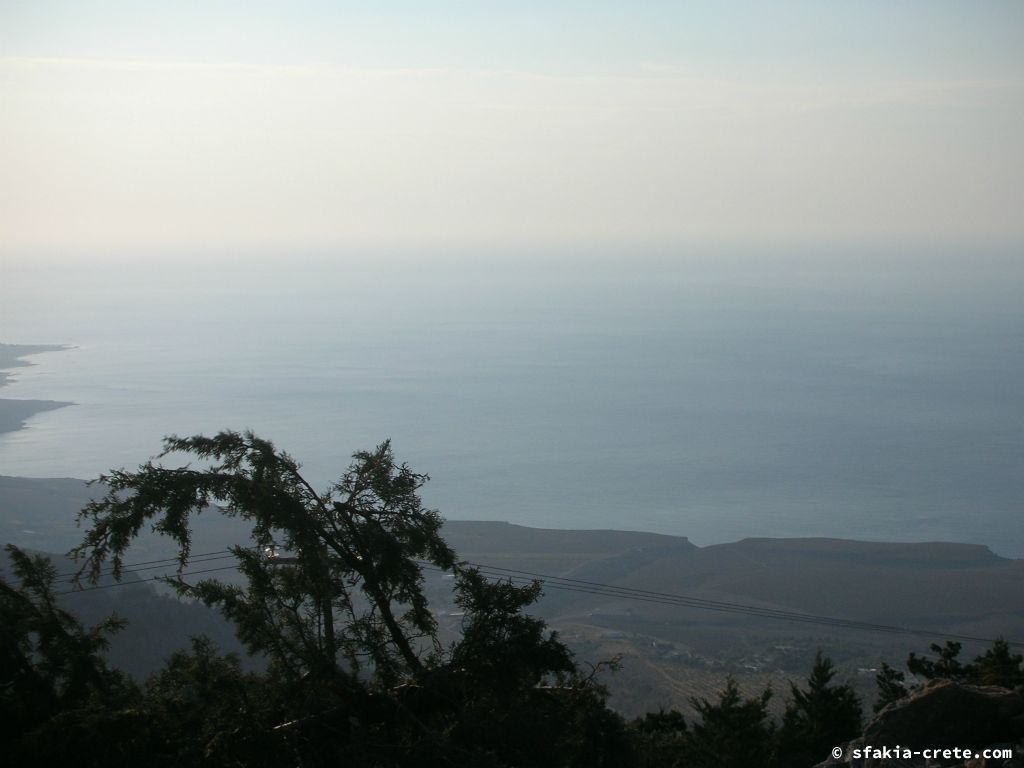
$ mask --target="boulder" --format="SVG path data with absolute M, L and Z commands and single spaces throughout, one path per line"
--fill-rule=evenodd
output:
M 937 680 L 929 683 L 902 700 L 889 704 L 868 724 L 862 737 L 838 747 L 842 750 L 814 768 L 837 768 L 841 766 L 862 768 L 1024 768 L 1024 698 L 1018 692 L 995 686 L 975 686 L 947 680 Z M 980 756 L 984 749 L 1013 749 L 1014 757 L 986 758 Z M 923 750 L 951 750 L 951 754 L 924 756 Z

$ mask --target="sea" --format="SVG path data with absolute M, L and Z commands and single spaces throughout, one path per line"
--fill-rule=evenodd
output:
M 900 251 L 896 249 L 715 253 L 667 250 L 663 252 L 279 255 L 49 260 L 8 262 L 0 273 L 0 343 L 69 345 L 69 349 L 32 356 L 0 397 L 69 401 L 71 406 L 34 415 L 22 430 L 0 435 L 0 475 L 92 478 L 111 468 L 136 465 L 159 452 L 163 436 L 252 429 L 298 459 L 311 482 L 325 488 L 348 467 L 352 453 L 390 439 L 396 457 L 430 476 L 423 499 L 450 519 L 502 520 L 535 527 L 645 530 L 688 537 L 700 546 L 752 537 L 836 537 L 868 540 L 973 542 L 1006 556 L 1024 557 L 1024 261 L 1019 250 Z

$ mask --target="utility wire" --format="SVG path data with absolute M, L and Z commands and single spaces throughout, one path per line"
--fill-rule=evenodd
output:
M 173 576 L 178 576 L 183 577 L 230 570 L 239 570 L 239 565 L 233 565 L 195 571 L 185 572 L 180 573 L 162 574 L 130 582 L 117 582 L 110 584 L 98 585 L 60 592 L 57 595 L 72 595 L 79 594 L 83 592 L 100 590 L 123 586 L 137 585 L 141 583 L 160 580 Z
M 733 602 L 712 600 L 685 595 L 618 586 L 610 584 L 465 561 L 465 564 L 475 568 L 488 578 L 525 583 L 540 581 L 547 588 L 568 592 L 623 599 L 683 608 L 729 613 L 837 628 L 879 633 L 908 635 L 986 643 L 995 642 L 992 638 L 932 631 L 924 629 L 860 621 Z M 190 571 L 186 571 L 161 574 L 129 582 L 116 582 L 64 591 L 57 594 L 68 595 L 160 580 L 171 576 L 184 577 L 239 569 L 237 565 Z M 178 563 L 177 557 L 123 565 L 124 570 L 150 570 Z M 189 557 L 189 563 L 205 563 L 235 557 L 235 553 L 219 550 Z M 444 573 L 444 569 L 418 560 L 424 569 Z M 1024 641 L 1008 641 L 1008 645 L 1024 647 Z M 77 574 L 62 574 L 72 577 Z
M 877 630 L 886 630 L 893 629 L 892 625 L 844 619 L 784 609 L 699 598 L 691 596 L 618 586 L 597 582 L 567 577 L 556 577 L 532 572 L 474 563 L 466 563 L 482 569 L 531 577 L 549 584 L 554 581 L 576 587 L 581 590 L 595 589 L 606 595 L 619 593 L 624 597 L 639 599 L 649 598 L 653 601 L 669 601 L 675 604 L 701 609 L 749 613 L 773 618 L 790 619 L 806 621 L 824 621 L 830 624 L 840 624 L 853 628 Z
M 492 578 L 506 578 L 523 583 L 542 581 L 545 587 L 566 591 L 608 597 L 617 597 L 625 599 L 673 606 L 747 615 L 780 620 L 880 633 L 899 634 L 987 643 L 995 642 L 992 638 L 987 638 L 851 620 L 719 601 L 706 601 L 696 598 L 668 593 L 651 593 L 645 590 L 635 590 L 592 582 L 585 582 L 581 585 L 557 582 L 561 577 L 543 576 L 502 568 L 502 573 L 494 573 L 492 567 L 480 566 L 480 572 Z M 1009 645 L 1024 646 L 1024 641 L 1007 641 Z M 704 603 L 716 603 L 711 606 Z M 580 581 L 569 579 L 563 581 Z
M 128 571 L 129 569 L 133 573 L 171 567 L 177 563 L 177 558 L 173 558 L 170 562 L 163 562 L 142 566 L 124 566 L 123 570 Z M 188 561 L 189 565 L 200 564 L 222 560 L 235 557 L 234 553 L 225 553 L 220 555 L 192 558 Z M 59 584 L 75 584 L 79 577 L 79 574 L 73 574 L 63 579 L 59 578 L 55 580 Z M 113 575 L 113 570 L 102 572 L 98 575 L 103 576 Z M 114 586 L 112 584 L 103 586 Z M 138 583 L 136 582 L 126 582 L 129 583 Z
M 179 556 L 171 557 L 128 564 L 122 564 L 122 570 L 150 570 L 139 566 L 147 566 L 162 567 L 161 564 L 172 565 L 179 562 Z M 200 558 L 205 558 L 215 555 L 220 555 L 224 557 L 235 557 L 234 553 L 225 548 L 210 552 L 189 555 L 188 562 L 201 562 Z M 80 576 L 81 571 L 73 571 L 56 575 L 58 581 L 65 579 L 74 580 Z M 99 571 L 100 576 L 114 574 L 113 566 Z M 246 550 L 259 549 L 258 545 L 240 548 Z

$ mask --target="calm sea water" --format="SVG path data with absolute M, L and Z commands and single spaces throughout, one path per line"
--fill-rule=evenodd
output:
M 699 545 L 752 536 L 826 536 L 894 540 L 946 540 L 985 543 L 1001 554 L 1024 557 L 1024 307 L 1020 260 L 1013 256 L 833 256 L 717 258 L 485 259 L 473 262 L 287 263 L 212 267 L 194 262 L 172 267 L 6 268 L 0 289 L 0 342 L 74 344 L 76 349 L 37 356 L 0 397 L 69 400 L 77 405 L 37 415 L 23 431 L 0 436 L 0 474 L 91 477 L 113 466 L 134 465 L 157 452 L 162 435 L 251 428 L 294 454 L 315 482 L 324 486 L 346 466 L 352 452 L 391 437 L 396 454 L 433 478 L 423 495 L 448 518 L 505 520 L 533 526 L 640 529 L 690 536 Z

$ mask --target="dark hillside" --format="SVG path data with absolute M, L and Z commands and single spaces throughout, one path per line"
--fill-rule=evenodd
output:
M 656 592 L 927 630 L 924 636 L 881 633 L 750 616 L 742 612 L 721 612 L 564 590 L 550 583 L 535 610 L 559 630 L 582 660 L 596 661 L 623 654 L 623 671 L 609 677 L 613 705 L 632 714 L 667 704 L 687 708 L 690 695 L 714 696 L 726 674 L 732 674 L 751 692 L 769 682 L 777 686 L 805 672 L 819 646 L 831 655 L 869 701 L 874 694 L 874 670 L 883 659 L 896 664 L 946 633 L 1017 639 L 1024 637 L 1024 562 L 998 557 L 982 546 L 946 543 L 885 543 L 816 539 L 753 539 L 698 548 L 683 537 L 624 531 L 533 529 L 501 522 L 447 521 L 442 533 L 461 558 L 481 564 Z M 183 644 L 191 634 L 209 633 L 230 647 L 226 625 L 207 610 L 158 597 L 148 584 L 100 591 L 74 598 L 89 622 L 116 608 L 139 625 L 114 642 L 118 662 L 139 673 L 160 663 L 171 644 Z M 0 477 L 0 540 L 41 551 L 66 551 L 81 540 L 74 515 L 96 490 L 77 480 Z M 197 519 L 193 552 L 213 552 L 243 540 L 242 525 L 217 514 L 203 514 Z M 455 638 L 461 626 L 460 610 L 450 602 L 450 581 L 429 572 L 427 589 L 446 638 Z M 128 564 L 168 556 L 174 552 L 168 541 L 149 534 L 133 548 Z M 966 644 L 965 656 L 981 652 L 987 643 Z
M 127 626 L 111 637 L 107 657 L 114 666 L 131 674 L 141 680 L 160 669 L 173 652 L 189 648 L 191 636 L 207 636 L 225 652 L 244 652 L 236 637 L 233 626 L 216 612 L 199 603 L 182 601 L 170 595 L 159 593 L 151 582 L 142 581 L 151 574 L 126 571 L 120 585 L 107 576 L 100 581 L 97 589 L 74 591 L 69 579 L 63 575 L 76 571 L 75 564 L 62 555 L 50 553 L 37 553 L 47 555 L 61 576 L 56 586 L 63 595 L 59 600 L 60 606 L 73 614 L 88 627 L 96 625 L 113 614 L 127 621 Z M 0 575 L 9 580 L 10 572 L 7 553 L 0 549 Z

